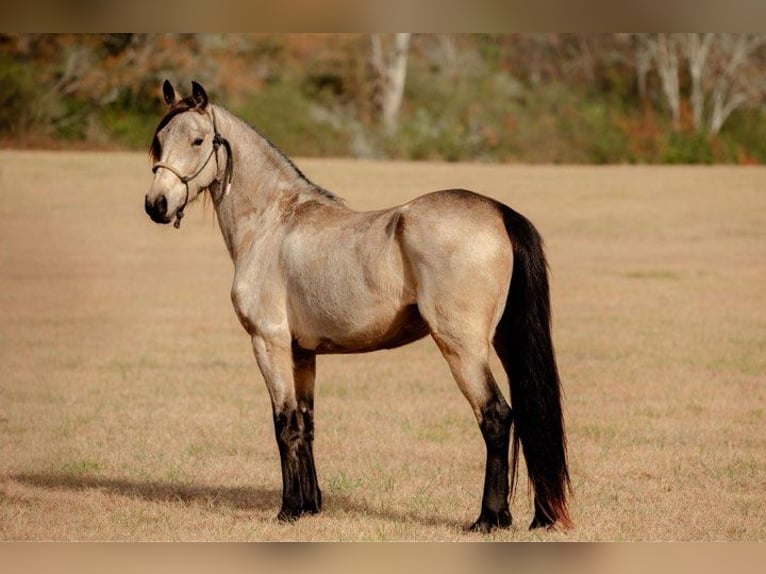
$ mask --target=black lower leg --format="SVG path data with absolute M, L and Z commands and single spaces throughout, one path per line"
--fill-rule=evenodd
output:
M 300 436 L 299 422 L 295 411 L 274 414 L 275 432 L 280 455 L 282 474 L 282 504 L 278 516 L 280 520 L 288 521 L 297 518 L 301 514 L 302 500 L 300 482 L 298 448 Z
M 509 454 L 510 434 L 512 419 L 512 411 L 502 398 L 497 398 L 489 402 L 482 411 L 480 427 L 485 444 L 487 455 L 483 496 L 480 516 L 471 528 L 476 531 L 487 532 L 497 527 L 509 527 L 512 522 L 509 506 Z
M 533 520 L 529 527 L 530 531 L 537 528 L 549 528 L 553 526 L 555 521 L 550 518 L 549 513 L 544 512 L 539 503 L 536 497 L 535 499 L 534 504 L 534 511 L 535 509 Z
M 313 452 L 314 424 L 313 409 L 309 406 L 302 406 L 299 415 L 303 421 L 303 437 L 300 447 L 300 459 L 303 464 L 301 479 L 301 488 L 303 499 L 303 512 L 316 513 L 321 510 L 321 493 L 318 484 Z
M 321 494 L 318 489 L 312 449 L 313 431 L 313 417 L 310 411 L 292 410 L 275 414 L 274 419 L 276 436 L 280 454 L 283 482 L 282 505 L 278 516 L 279 520 L 290 521 L 307 512 L 312 513 L 318 512 L 321 506 Z

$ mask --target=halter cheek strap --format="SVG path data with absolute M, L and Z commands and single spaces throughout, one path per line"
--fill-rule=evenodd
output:
M 171 165 L 164 162 L 157 162 L 151 167 L 154 174 L 158 169 L 163 168 L 168 170 L 175 174 L 185 186 L 186 192 L 183 204 L 176 211 L 176 219 L 173 224 L 176 229 L 180 228 L 180 223 L 189 198 L 189 182 L 195 178 L 203 171 L 214 155 L 216 156 L 216 165 L 218 161 L 216 153 L 221 144 L 226 148 L 226 164 L 223 181 L 225 188 L 224 195 L 228 194 L 231 185 L 233 174 L 233 161 L 230 143 L 218 133 L 215 117 L 215 112 L 211 109 L 212 115 L 213 127 L 214 135 L 212 143 L 212 149 L 205 160 L 198 169 L 191 174 L 184 176 L 175 168 Z

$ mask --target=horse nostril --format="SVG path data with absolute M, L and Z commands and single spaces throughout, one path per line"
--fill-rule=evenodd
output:
M 163 195 L 161 195 L 152 203 L 147 195 L 145 198 L 145 210 L 146 212 L 154 222 L 161 223 L 167 223 L 166 217 L 168 206 L 167 198 Z
M 159 216 L 164 217 L 167 212 L 167 201 L 166 196 L 162 195 L 156 200 L 155 208 Z

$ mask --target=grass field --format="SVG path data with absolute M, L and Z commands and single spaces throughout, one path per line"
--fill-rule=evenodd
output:
M 483 443 L 471 412 L 430 339 L 401 349 L 364 355 L 318 359 L 316 457 L 326 510 L 288 526 L 275 521 L 280 498 L 279 463 L 267 393 L 229 299 L 232 268 L 210 206 L 190 208 L 180 231 L 152 224 L 142 210 L 151 175 L 145 154 L 1 151 L 0 168 L 0 540 L 478 540 L 462 529 L 478 515 L 483 475 Z M 297 162 L 311 179 L 341 195 L 356 209 L 384 207 L 442 187 L 468 187 L 508 203 L 534 221 L 546 239 L 551 267 L 555 341 L 565 390 L 576 529 L 568 532 L 527 532 L 532 506 L 523 480 L 512 506 L 515 527 L 486 537 L 492 540 L 765 540 L 766 531 L 766 169 L 758 167 L 548 167 L 307 160 Z

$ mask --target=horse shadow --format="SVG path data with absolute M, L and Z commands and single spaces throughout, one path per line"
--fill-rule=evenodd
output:
M 34 473 L 18 473 L 9 476 L 13 480 L 33 487 L 58 490 L 85 491 L 93 489 L 138 500 L 184 504 L 200 504 L 210 508 L 263 512 L 273 510 L 275 516 L 281 502 L 281 489 L 244 486 L 236 487 L 202 485 L 108 477 L 66 472 L 38 472 Z M 463 529 L 467 524 L 438 515 L 426 515 L 413 511 L 400 512 L 390 509 L 371 506 L 362 499 L 353 498 L 343 493 L 333 492 L 323 492 L 323 514 L 337 512 L 365 517 L 372 517 L 395 522 L 414 522 L 426 526 L 444 526 L 455 529 Z
M 78 473 L 57 472 L 16 473 L 9 478 L 30 486 L 49 489 L 78 491 L 97 490 L 134 499 L 155 502 L 173 502 L 186 504 L 193 503 L 206 504 L 214 508 L 233 508 L 239 510 L 261 511 L 277 507 L 280 500 L 280 490 L 249 487 L 215 487 L 207 485 L 197 485 L 168 482 L 96 476 Z

